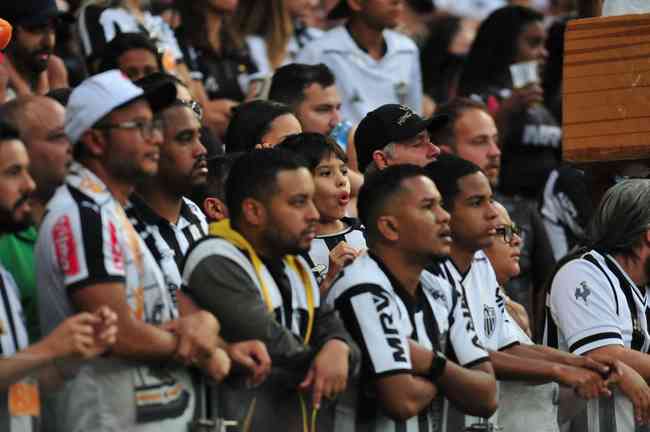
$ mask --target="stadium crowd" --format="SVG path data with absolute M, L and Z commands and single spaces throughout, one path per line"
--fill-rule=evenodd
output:
M 567 21 L 578 16 L 572 0 L 0 0 L 0 432 L 288 431 L 447 432 L 628 432 L 645 430 L 650 421 L 650 306 L 646 289 L 650 276 L 650 171 L 643 163 L 608 179 L 605 195 L 594 198 L 590 173 L 562 161 L 562 40 Z

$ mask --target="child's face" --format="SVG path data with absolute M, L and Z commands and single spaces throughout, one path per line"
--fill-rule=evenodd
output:
M 350 198 L 350 184 L 348 176 L 348 168 L 345 162 L 339 159 L 333 154 L 329 154 L 321 160 L 319 164 L 314 170 L 315 191 L 314 200 L 316 206 L 320 214 L 320 218 L 322 222 L 328 222 L 339 219 L 345 216 L 346 208 Z

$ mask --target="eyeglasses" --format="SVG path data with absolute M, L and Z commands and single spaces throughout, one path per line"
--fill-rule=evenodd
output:
M 496 228 L 496 235 L 502 237 L 504 242 L 509 245 L 512 245 L 515 235 L 521 238 L 521 228 L 514 223 L 511 225 L 505 225 L 501 227 Z
M 163 127 L 162 121 L 158 119 L 151 121 L 129 121 L 120 123 L 110 124 L 104 124 L 98 125 L 93 128 L 101 130 L 120 129 L 138 129 L 143 139 L 149 140 L 153 138 L 156 131 L 161 132 Z
M 177 105 L 181 105 L 190 108 L 196 115 L 199 121 L 202 120 L 203 114 L 203 110 L 202 106 L 198 102 L 194 100 L 190 100 L 188 101 L 180 99 L 176 99 L 175 104 Z

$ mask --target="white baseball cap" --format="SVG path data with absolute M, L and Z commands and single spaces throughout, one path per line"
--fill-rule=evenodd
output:
M 84 132 L 92 127 L 101 119 L 112 111 L 138 99 L 143 98 L 147 100 L 154 112 L 158 111 L 172 104 L 176 97 L 176 86 L 171 82 L 162 84 L 146 91 L 134 84 L 118 70 L 110 70 L 87 78 L 72 91 L 65 111 L 65 133 L 73 144 L 77 143 Z

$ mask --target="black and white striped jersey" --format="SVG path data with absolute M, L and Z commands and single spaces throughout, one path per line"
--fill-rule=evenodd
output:
M 396 373 L 413 373 L 408 339 L 412 339 L 427 349 L 446 351 L 450 334 L 454 335 L 453 349 L 461 360 L 461 364 L 472 365 L 488 359 L 487 353 L 477 342 L 478 338 L 468 324 L 468 313 L 463 314 L 457 297 L 452 294 L 451 287 L 428 277 L 422 279 L 416 299 L 406 292 L 379 259 L 369 254 L 361 256 L 343 270 L 340 276 L 331 289 L 327 301 L 334 304 L 349 331 L 361 347 L 364 358 L 362 379 L 369 383 L 377 378 Z M 417 416 L 405 421 L 397 421 L 387 417 L 376 400 L 371 398 L 359 406 L 357 422 L 375 432 L 425 432 L 442 431 L 446 420 L 444 399 L 440 397 L 434 400 L 429 407 Z M 361 407 L 370 405 L 375 408 L 368 413 Z
M 444 279 L 460 292 L 466 302 L 481 344 L 488 350 L 494 351 L 506 349 L 519 343 L 517 326 L 511 319 L 505 308 L 505 299 L 502 294 L 492 266 L 487 257 L 482 251 L 477 251 L 467 272 L 462 274 L 450 258 L 440 264 L 436 276 Z M 481 420 L 471 416 L 464 416 L 466 427 Z M 489 419 L 493 423 L 498 423 L 498 411 Z M 453 409 L 449 417 L 454 418 L 461 414 Z
M 208 229 L 207 221 L 204 215 L 197 205 L 188 199 L 183 198 L 179 219 L 175 225 L 158 215 L 140 196 L 134 194 L 126 208 L 126 212 L 130 221 L 158 263 L 163 273 L 167 287 L 176 305 L 177 290 L 182 286 L 182 279 L 180 271 L 186 254 L 191 246 L 207 235 Z
M 650 352 L 650 343 L 648 305 L 648 295 L 645 287 L 639 288 L 613 257 L 591 250 L 568 262 L 560 268 L 553 278 L 550 293 L 547 299 L 547 325 L 545 340 L 547 344 L 581 356 L 590 351 L 607 346 L 620 346 L 646 353 Z M 589 432 L 616 432 L 644 430 L 635 425 L 633 404 L 616 388 L 611 399 L 605 397 L 589 401 L 587 406 L 588 428 Z
M 317 236 L 311 243 L 309 252 L 302 255 L 312 267 L 312 272 L 320 283 L 327 273 L 329 266 L 329 254 L 341 241 L 345 241 L 348 245 L 358 250 L 365 250 L 367 247 L 365 233 L 365 229 L 357 219 L 345 217 L 341 219 L 347 226 L 342 232 L 335 233 Z

